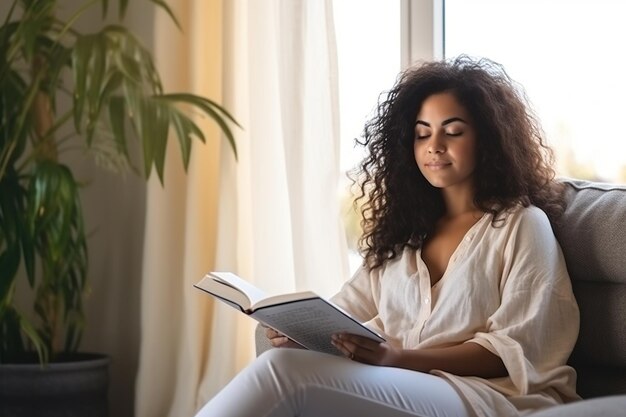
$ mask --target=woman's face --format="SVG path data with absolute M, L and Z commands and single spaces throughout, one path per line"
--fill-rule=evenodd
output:
M 476 161 L 476 135 L 469 114 L 452 93 L 444 92 L 431 95 L 423 103 L 416 117 L 414 147 L 414 154 L 416 162 L 421 172 L 430 184 L 439 188 L 473 187 L 473 177 Z

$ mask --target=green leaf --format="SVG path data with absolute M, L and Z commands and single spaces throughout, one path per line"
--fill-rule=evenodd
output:
M 128 0 L 120 0 L 119 11 L 119 15 L 122 20 L 125 16 L 127 10 L 128 4 Z
M 19 245 L 14 242 L 10 242 L 8 247 L 3 251 L 0 252 L 0 305 L 9 304 L 10 296 L 20 263 Z
M 17 6 L 18 2 L 18 0 L 14 0 L 10 7 L 6 17 L 2 26 L 5 27 L 8 25 L 11 20 L 13 16 L 13 14 Z
M 60 80 L 63 70 L 71 68 L 72 62 L 72 50 L 63 46 L 49 38 L 44 36 L 38 41 L 42 47 L 40 51 L 46 59 L 46 74 L 44 78 L 46 84 L 41 87 L 50 96 L 54 111 L 55 110 L 56 94 L 62 83 Z
M 146 75 L 144 78 L 144 84 L 146 84 L 150 92 L 156 95 L 162 95 L 163 90 L 159 75 L 153 62 L 150 52 L 143 48 L 139 48 L 139 52 L 141 56 L 141 60 L 140 60 L 143 65 L 143 69 Z
M 124 27 L 117 25 L 109 25 L 103 30 L 111 40 L 112 66 L 123 73 L 126 78 L 136 84 L 136 88 L 158 94 L 162 93 L 162 88 L 160 78 L 158 72 L 155 68 L 151 53 L 143 47 L 140 41 Z
M 123 96 L 126 103 L 126 107 L 130 115 L 133 125 L 138 129 L 141 127 L 138 121 L 139 116 L 140 118 L 141 106 L 141 101 L 143 98 L 143 94 L 131 83 L 126 79 L 123 80 L 122 87 Z M 140 130 L 137 131 L 139 137 L 142 137 Z
M 108 71 L 102 83 L 101 90 L 99 97 L 98 108 L 98 113 L 100 112 L 101 108 L 105 106 L 111 98 L 120 88 L 123 80 L 123 76 L 119 72 L 113 71 Z
M 171 121 L 179 141 L 185 170 L 187 170 L 190 158 L 192 139 L 194 135 L 204 142 L 205 138 L 201 130 L 185 115 L 174 108 L 172 108 Z
M 94 130 L 99 116 L 99 105 L 101 101 L 100 95 L 105 72 L 106 52 L 106 44 L 105 39 L 101 36 L 94 35 L 91 45 L 91 55 L 89 61 L 89 74 L 87 78 L 86 94 L 87 98 L 86 107 L 88 112 L 87 117 L 87 144 L 90 146 L 92 142 Z
M 93 89 L 97 88 L 101 89 L 99 93 L 94 94 L 95 103 L 90 102 L 89 106 L 96 106 L 90 108 L 90 119 L 87 131 L 87 142 L 88 146 L 92 145 L 95 128 L 101 116 L 102 107 L 107 107 L 107 103 L 111 98 L 112 94 L 118 90 L 122 83 L 122 76 L 119 72 L 111 71 L 104 75 L 104 79 L 98 80 L 99 85 L 92 86 Z
M 0 303 L 0 329 L 2 329 L 3 338 L 0 339 L 0 363 L 10 362 L 13 359 L 17 357 L 19 353 L 24 352 L 24 345 L 22 341 L 22 337 L 20 325 L 20 317 L 13 305 L 8 305 L 4 306 Z
M 53 318 L 63 319 L 67 328 L 69 317 L 79 317 L 82 308 L 81 299 L 87 271 L 87 249 L 78 186 L 71 172 L 66 166 L 47 160 L 36 163 L 28 193 L 31 207 L 30 214 L 31 227 L 36 236 L 36 245 L 42 268 L 41 281 L 36 291 L 35 310 L 43 323 L 40 335 L 46 346 L 51 346 L 53 334 L 58 325 Z M 58 314 L 50 314 L 50 310 L 61 308 L 62 317 Z
M 170 93 L 160 96 L 163 98 L 170 100 L 189 103 L 199 107 L 207 106 L 212 108 L 216 111 L 224 116 L 232 123 L 241 128 L 243 128 L 230 113 L 223 107 L 216 102 L 208 98 L 188 93 Z
M 77 133 L 81 133 L 82 120 L 82 116 L 85 106 L 87 98 L 87 71 L 89 66 L 90 52 L 92 42 L 92 38 L 88 37 L 80 37 L 76 42 L 72 55 L 72 62 L 74 78 L 74 94 L 73 99 L 74 121 L 75 129 Z
M 0 49 L 2 57 L 6 64 L 2 66 L 2 70 L 0 72 L 0 80 L 4 80 L 8 72 L 12 71 L 12 66 L 23 44 L 23 40 L 18 36 L 21 22 L 12 22 L 6 24 L 0 28 Z
M 188 103 L 201 110 L 211 118 L 218 124 L 225 135 L 232 149 L 236 159 L 237 159 L 237 150 L 234 136 L 225 119 L 239 126 L 239 125 L 231 115 L 221 106 L 211 100 L 191 94 L 166 94 L 158 97 L 162 99 Z
M 36 244 L 38 248 L 45 248 L 45 253 L 39 255 L 56 269 L 63 273 L 63 259 L 71 255 L 70 251 L 79 220 L 78 226 L 82 227 L 82 215 L 80 211 L 80 202 L 77 185 L 70 171 L 66 166 L 50 161 L 40 161 L 34 170 L 29 191 L 29 203 L 31 207 L 30 216 L 31 229 L 37 238 Z
M 17 34 L 23 42 L 23 54 L 30 63 L 38 51 L 38 37 L 40 33 L 45 33 L 50 27 L 52 23 L 52 15 L 56 6 L 55 2 L 49 1 L 38 1 L 30 4 L 24 11 L 18 30 L 19 34 Z
M 27 112 L 25 121 L 22 117 L 22 109 L 27 104 L 28 89 L 25 83 L 19 75 L 13 71 L 8 71 L 0 81 L 0 181 L 5 177 L 7 170 L 14 166 L 16 161 L 21 157 L 27 145 L 28 117 Z
M 15 138 L 21 138 L 26 136 L 26 134 L 30 127 L 29 121 L 30 109 L 31 109 L 35 98 L 40 89 L 42 78 L 42 74 L 38 73 L 31 81 L 26 90 L 22 94 L 23 99 L 18 101 L 21 105 L 18 109 L 18 113 L 16 113 L 13 129 L 13 134 Z
M 89 0 L 84 3 L 64 22 L 58 22 L 64 25 L 59 29 L 55 29 L 56 35 L 59 40 L 63 39 L 67 32 L 73 32 L 74 34 L 79 36 L 77 32 L 73 28 L 76 22 L 83 14 L 87 10 L 94 4 L 99 0 Z M 52 4 L 52 8 L 56 7 L 56 1 L 48 1 L 49 4 Z
M 48 362 L 50 354 L 51 353 L 46 344 L 42 339 L 38 333 L 35 328 L 27 319 L 20 315 L 19 320 L 20 327 L 22 331 L 28 338 L 35 348 L 36 350 L 41 364 L 45 364 Z
M 2 305 L 8 298 L 15 279 L 17 274 L 21 259 L 21 242 L 26 237 L 24 232 L 21 227 L 22 222 L 23 204 L 24 197 L 16 176 L 12 175 L 0 180 L 0 305 Z
M 108 13 L 108 0 L 100 0 L 102 3 L 102 16 L 104 19 Z
M 125 159 L 130 162 L 130 157 L 128 152 L 127 141 L 125 126 L 125 119 L 126 115 L 124 98 L 118 96 L 116 97 L 112 97 L 109 103 L 109 121 L 111 125 L 113 135 L 117 150 L 124 155 Z
M 136 125 L 138 128 L 138 135 L 142 141 L 142 145 L 144 161 L 144 174 L 147 179 L 149 177 L 155 153 L 154 148 L 150 139 L 153 135 L 153 130 L 154 124 L 150 123 L 150 113 L 148 100 L 144 99 L 140 99 L 138 112 L 135 116 Z
M 178 20 L 175 16 L 173 12 L 165 1 L 161 0 L 149 0 L 158 6 L 164 9 L 179 29 L 181 29 L 181 26 Z
M 42 365 L 48 362 L 49 356 L 49 351 L 32 323 L 23 316 L 12 306 L 0 307 L 0 327 L 2 330 L 3 339 L 0 339 L 0 363 L 10 362 L 18 357 L 22 353 L 27 349 L 22 341 L 22 334 L 24 334 L 34 347 L 37 352 Z
M 162 185 L 164 182 L 164 166 L 167 147 L 170 119 L 170 111 L 164 103 L 155 102 L 156 115 L 155 126 L 155 135 L 153 139 L 155 143 L 155 154 L 154 163 Z
M 117 67 L 127 80 L 131 81 L 137 85 L 141 85 L 142 80 L 141 75 L 141 70 L 138 62 L 130 57 L 125 55 L 116 56 L 116 61 Z

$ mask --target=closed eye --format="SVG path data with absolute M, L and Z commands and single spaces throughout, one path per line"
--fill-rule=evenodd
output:
M 463 135 L 463 132 L 447 132 L 446 134 L 449 136 L 456 137 Z

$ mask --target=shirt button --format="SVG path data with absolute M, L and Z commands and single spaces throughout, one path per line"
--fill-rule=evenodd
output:
M 429 297 L 425 297 L 424 299 L 424 303 L 427 304 L 429 304 L 430 300 L 430 299 Z

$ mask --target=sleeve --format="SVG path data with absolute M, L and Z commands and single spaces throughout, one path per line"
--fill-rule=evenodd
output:
M 343 309 L 350 313 L 353 317 L 362 322 L 366 322 L 378 315 L 378 295 L 379 289 L 377 272 L 368 270 L 365 266 L 361 266 L 355 273 L 350 280 L 345 283 L 337 294 L 332 297 L 331 301 Z
M 579 311 L 572 290 L 570 280 L 562 253 L 547 217 L 540 209 L 532 207 L 520 211 L 510 226 L 508 239 L 503 252 L 503 266 L 500 288 L 501 304 L 489 318 L 484 332 L 477 333 L 469 342 L 477 343 L 500 357 L 506 367 L 517 394 L 522 395 L 551 386 L 554 380 L 566 381 L 563 386 L 572 386 L 575 372 L 565 365 L 577 339 L 579 327 Z

